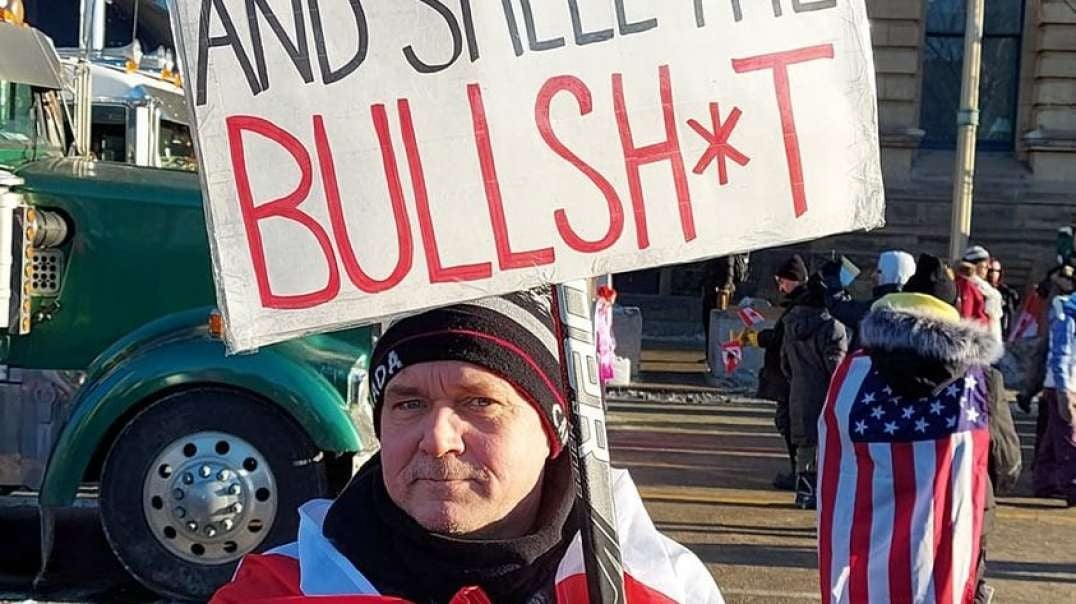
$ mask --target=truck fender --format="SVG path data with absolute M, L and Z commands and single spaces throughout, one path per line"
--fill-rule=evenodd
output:
M 298 423 L 320 450 L 334 452 L 354 452 L 360 449 L 360 440 L 342 396 L 327 379 L 289 353 L 286 347 L 269 347 L 256 354 L 226 356 L 224 343 L 209 336 L 205 324 L 208 310 L 183 317 L 169 317 L 133 332 L 94 362 L 72 408 L 72 413 L 52 451 L 39 496 L 40 506 L 66 506 L 73 502 L 86 471 L 100 446 L 112 444 L 104 441 L 117 431 L 117 422 L 125 420 L 164 394 L 188 387 L 213 386 L 232 388 L 252 393 L 280 407 Z

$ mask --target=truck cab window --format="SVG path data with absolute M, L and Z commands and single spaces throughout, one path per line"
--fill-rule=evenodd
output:
M 197 161 L 195 156 L 193 143 L 189 127 L 183 124 L 163 119 L 160 121 L 159 140 L 159 167 L 192 171 L 197 171 Z
M 97 104 L 92 108 L 91 150 L 97 159 L 106 161 L 123 162 L 127 161 L 128 150 L 127 139 L 128 110 L 125 106 Z

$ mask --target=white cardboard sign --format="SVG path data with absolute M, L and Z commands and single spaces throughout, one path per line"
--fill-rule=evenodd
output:
M 172 4 L 195 121 L 217 286 L 230 349 L 242 350 L 309 333 L 548 283 L 677 263 L 881 226 L 884 216 L 872 50 L 864 0 L 380 0 L 184 0 Z

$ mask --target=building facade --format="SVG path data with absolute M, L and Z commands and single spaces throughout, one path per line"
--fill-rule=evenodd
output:
M 980 123 L 971 242 L 985 246 L 1004 263 L 1009 281 L 1020 288 L 1040 278 L 1054 260 L 1057 228 L 1076 223 L 1076 0 L 986 0 Z M 878 90 L 881 150 L 887 197 L 887 227 L 877 231 L 831 237 L 795 247 L 759 252 L 752 255 L 752 281 L 740 293 L 772 295 L 772 267 L 795 250 L 816 266 L 837 254 L 847 255 L 869 275 L 878 252 L 899 248 L 915 253 L 948 254 L 957 110 L 959 106 L 965 13 L 963 0 L 866 0 L 872 27 Z M 629 298 L 645 307 L 668 306 L 670 296 L 697 297 L 701 291 L 702 265 L 694 264 L 618 276 L 616 284 Z M 697 321 L 694 308 L 687 309 L 683 321 Z M 869 289 L 869 278 L 860 277 L 859 289 Z

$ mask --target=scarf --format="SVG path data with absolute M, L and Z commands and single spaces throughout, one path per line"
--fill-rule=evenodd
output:
M 547 464 L 539 513 L 531 533 L 515 539 L 499 540 L 470 540 L 432 533 L 421 526 L 392 501 L 383 482 L 381 461 L 379 454 L 364 465 L 332 505 L 326 517 L 323 530 L 326 537 L 382 594 L 406 598 L 420 604 L 437 604 L 448 602 L 461 588 L 479 586 L 494 602 L 534 604 L 554 601 L 555 572 L 577 530 L 572 511 L 575 499 L 569 455 L 562 455 Z

